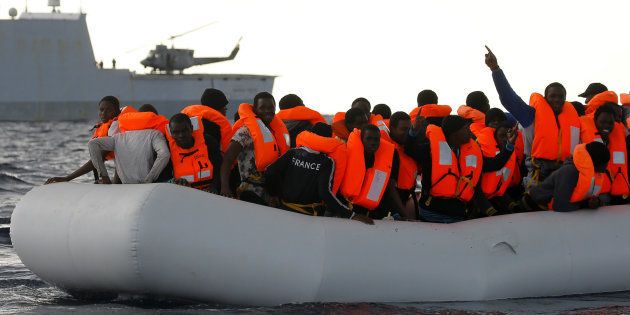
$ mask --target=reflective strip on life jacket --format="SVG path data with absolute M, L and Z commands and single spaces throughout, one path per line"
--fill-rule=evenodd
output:
M 571 155 L 576 145 L 579 144 L 580 136 L 580 123 L 579 118 L 575 109 L 570 103 L 565 102 L 561 113 L 556 117 L 551 107 L 540 93 L 533 93 L 530 98 L 530 106 L 535 108 L 535 116 L 534 137 L 532 147 L 532 157 L 554 161 L 564 161 L 567 157 Z
M 341 187 L 342 194 L 355 205 L 359 205 L 369 210 L 375 209 L 379 204 L 386 189 L 386 185 L 390 177 L 395 146 L 387 141 L 381 141 L 375 155 L 374 165 L 367 170 L 365 165 L 364 150 L 362 142 L 360 130 L 356 129 L 349 136 L 347 145 L 348 151 L 348 161 L 345 174 Z
M 573 191 L 570 201 L 573 203 L 580 202 L 592 197 L 600 195 L 604 177 L 602 173 L 597 173 L 595 172 L 592 160 L 586 148 L 586 144 L 582 144 L 577 146 L 574 152 L 573 157 L 574 164 L 578 170 L 579 175 L 577 184 Z
M 338 191 L 345 174 L 347 161 L 347 151 L 345 143 L 343 141 L 333 138 L 323 137 L 309 131 L 303 131 L 296 137 L 296 146 L 301 147 L 303 146 L 308 148 L 325 154 L 333 159 L 335 165 L 334 169 L 333 186 L 331 190 L 335 195 Z
M 459 148 L 460 154 L 459 159 L 453 152 L 447 142 L 441 128 L 434 125 L 428 125 L 426 133 L 430 143 L 431 157 L 432 162 L 430 195 L 434 197 L 453 198 L 457 198 L 464 201 L 470 201 L 474 193 L 474 188 L 477 184 L 481 176 L 482 164 L 482 155 L 481 150 L 475 141 L 471 139 L 470 141 Z
M 192 134 L 194 141 L 192 148 L 184 149 L 178 146 L 171 134 L 169 128 L 166 128 L 166 137 L 168 141 L 171 155 L 171 160 L 174 174 L 174 178 L 182 178 L 187 180 L 193 188 L 203 189 L 208 186 L 213 178 L 214 168 L 210 160 L 203 132 L 203 125 L 200 116 L 195 116 L 190 118 L 194 130 Z
M 268 128 L 261 119 L 256 116 L 253 110 L 253 105 L 244 103 L 239 106 L 238 111 L 240 118 L 234 125 L 232 136 L 241 126 L 246 126 L 251 134 L 254 146 L 255 163 L 258 171 L 263 171 L 289 149 L 290 143 L 290 137 L 287 129 L 283 122 L 275 115 Z
M 190 105 L 182 109 L 181 113 L 185 114 L 190 117 L 198 116 L 207 121 L 214 123 L 219 126 L 221 139 L 215 139 L 221 143 L 221 151 L 225 152 L 231 140 L 232 132 L 232 127 L 229 121 L 223 114 L 216 110 L 208 106 L 202 105 Z

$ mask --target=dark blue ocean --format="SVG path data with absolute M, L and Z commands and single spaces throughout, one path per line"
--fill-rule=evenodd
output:
M 485 314 L 534 314 L 630 314 L 630 292 L 551 298 L 523 299 L 480 302 L 379 304 L 369 303 L 344 304 L 336 303 L 316 303 L 283 305 L 275 307 L 248 307 L 208 304 L 157 297 L 123 296 L 109 303 L 89 303 L 74 299 L 56 288 L 42 281 L 23 265 L 11 246 L 9 231 L 11 213 L 23 194 L 52 176 L 61 176 L 69 173 L 88 159 L 86 144 L 90 135 L 91 124 L 66 122 L 26 123 L 0 122 L 0 314 L 19 313 L 134 313 L 239 313 L 258 314 L 262 313 L 311 314 Z M 91 174 L 75 181 L 91 183 Z

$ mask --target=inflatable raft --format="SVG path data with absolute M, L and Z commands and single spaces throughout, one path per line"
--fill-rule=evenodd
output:
M 463 301 L 552 296 L 630 290 L 630 210 L 627 206 L 608 207 L 599 210 L 568 213 L 538 212 L 488 218 L 448 225 L 406 222 L 379 221 L 373 226 L 345 219 L 313 217 L 255 205 L 169 184 L 131 185 L 96 185 L 63 183 L 38 187 L 25 195 L 12 213 L 11 234 L 16 252 L 26 266 L 45 281 L 70 291 L 152 294 L 220 303 L 248 305 L 274 305 L 297 302 L 388 302 Z

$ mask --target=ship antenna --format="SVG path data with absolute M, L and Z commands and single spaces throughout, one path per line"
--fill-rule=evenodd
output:
M 28 0 L 25 0 L 25 12 L 28 12 Z

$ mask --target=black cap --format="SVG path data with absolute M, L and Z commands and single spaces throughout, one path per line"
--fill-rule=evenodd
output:
M 607 87 L 604 85 L 600 83 L 591 83 L 584 92 L 578 95 L 580 97 L 584 97 L 593 96 L 603 92 L 608 91 Z
M 227 106 L 228 100 L 223 92 L 217 89 L 211 88 L 207 88 L 204 92 L 201 98 L 201 104 L 213 108 L 217 110 L 221 109 Z

